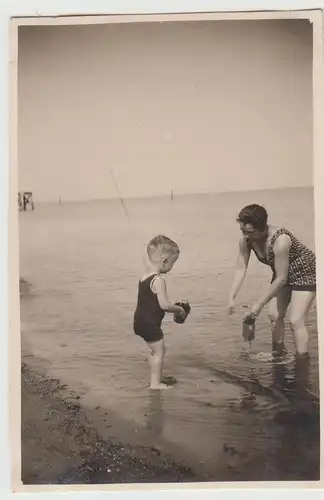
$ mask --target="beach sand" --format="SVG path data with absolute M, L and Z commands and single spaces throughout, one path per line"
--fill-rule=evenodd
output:
M 99 435 L 91 419 L 91 412 L 80 405 L 78 396 L 71 393 L 67 387 L 61 384 L 59 380 L 47 377 L 30 369 L 27 364 L 22 363 L 22 480 L 24 484 L 65 484 L 80 483 L 85 484 L 147 482 L 167 482 L 200 481 L 188 468 L 175 464 L 172 459 L 162 454 L 158 449 L 144 446 L 130 446 L 111 440 L 103 440 Z M 105 419 L 109 423 L 109 414 Z

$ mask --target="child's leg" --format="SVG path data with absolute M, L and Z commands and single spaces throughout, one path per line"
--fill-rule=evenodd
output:
M 164 339 L 158 340 L 160 341 L 152 342 L 148 343 L 151 350 L 151 354 L 149 359 L 151 372 L 150 375 L 150 389 L 166 389 L 170 387 L 165 384 L 161 383 L 162 372 L 164 356 L 165 356 L 165 348 Z

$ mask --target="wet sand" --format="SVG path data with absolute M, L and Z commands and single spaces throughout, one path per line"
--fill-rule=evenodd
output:
M 99 435 L 91 418 L 91 413 L 80 405 L 78 396 L 72 394 L 67 387 L 61 384 L 59 380 L 50 378 L 31 370 L 24 362 L 22 368 L 22 480 L 24 484 L 85 484 L 147 482 L 179 482 L 200 480 L 188 468 L 176 464 L 168 457 L 155 448 L 143 446 L 132 447 L 113 440 L 103 440 Z

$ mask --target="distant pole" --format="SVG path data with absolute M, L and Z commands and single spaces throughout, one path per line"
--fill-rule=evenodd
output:
M 35 208 L 34 202 L 33 199 L 33 193 L 31 192 L 21 192 L 23 193 L 19 193 L 18 202 L 20 209 L 20 210 L 27 211 L 28 205 L 30 205 L 31 209 L 34 210 Z
M 18 210 L 21 211 L 22 211 L 23 207 L 22 206 L 22 196 L 21 192 L 18 192 Z
M 173 191 L 172 189 L 170 193 L 171 201 L 175 200 L 174 199 L 174 196 Z
M 128 219 L 130 218 L 125 204 L 122 196 L 114 174 L 113 169 L 110 169 L 112 179 L 116 189 L 122 207 L 125 214 Z

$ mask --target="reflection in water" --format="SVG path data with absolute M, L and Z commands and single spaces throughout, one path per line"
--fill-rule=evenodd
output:
M 301 356 L 297 356 L 295 362 L 295 375 L 296 387 L 301 389 L 304 388 L 308 388 L 309 386 L 310 361 L 308 354 L 307 355 Z
M 256 397 L 256 396 L 255 392 L 250 392 L 252 393 L 243 394 L 240 400 L 240 408 L 243 409 L 251 409 L 257 406 Z
M 274 385 L 284 391 L 291 402 L 297 401 L 300 403 L 313 403 L 313 413 L 319 403 L 319 398 L 311 392 L 310 373 L 310 359 L 308 355 L 304 355 L 302 356 L 297 356 L 294 361 L 293 365 L 288 365 L 277 363 L 273 363 L 272 367 L 273 383 Z
M 164 427 L 165 417 L 163 410 L 162 395 L 160 391 L 150 391 L 149 398 L 149 404 L 147 424 L 147 428 L 153 432 L 157 436 L 161 435 Z
M 292 366 L 274 363 L 272 372 L 274 384 L 285 392 L 291 404 L 291 408 L 287 411 L 278 411 L 273 416 L 274 421 L 279 425 L 280 431 L 280 438 L 277 442 L 281 445 L 277 447 L 274 462 L 280 464 L 280 474 L 288 480 L 289 478 L 294 479 L 297 474 L 299 480 L 319 480 L 320 440 L 319 413 L 319 401 L 317 397 L 313 395 L 309 389 L 310 360 L 308 355 L 296 357 L 294 364 Z M 298 457 L 302 457 L 305 465 L 303 469 L 297 468 Z
M 273 383 L 274 387 L 278 387 L 280 389 L 284 390 L 288 388 L 292 381 L 292 377 L 289 377 L 289 368 L 287 364 L 273 362 L 272 365 L 272 373 Z
M 300 480 L 319 480 L 320 448 L 320 434 L 319 419 L 314 415 L 312 416 L 301 411 L 295 410 L 285 414 L 275 414 L 274 418 L 278 423 L 280 431 L 278 444 L 274 458 L 274 463 L 280 464 L 280 475 L 287 480 L 292 480 L 297 477 Z M 302 458 L 304 466 L 300 468 L 300 462 Z

